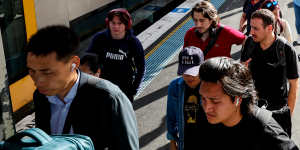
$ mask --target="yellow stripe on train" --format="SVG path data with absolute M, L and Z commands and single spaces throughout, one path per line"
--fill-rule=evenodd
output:
M 25 105 L 32 101 L 32 99 L 33 93 L 36 88 L 30 76 L 28 75 L 14 83 L 9 86 L 12 103 L 13 111 L 14 112 L 16 111 Z
M 28 75 L 14 83 L 9 86 L 12 104 L 13 110 L 13 112 L 15 112 L 25 105 L 32 101 L 32 99 L 33 93 L 36 88 L 30 76 Z M 25 21 L 27 40 L 35 33 L 37 32 L 37 27 L 35 9 L 34 0 L 23 0 L 23 5 Z

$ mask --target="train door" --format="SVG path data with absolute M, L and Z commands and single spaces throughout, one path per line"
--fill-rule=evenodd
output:
M 0 99 L 1 97 L 0 106 L 0 113 L 1 111 L 0 120 L 0 140 L 6 139 L 11 136 L 15 133 L 15 129 L 13 121 L 12 112 L 12 104 L 10 99 L 9 89 L 9 85 L 23 78 L 27 73 L 26 69 L 25 56 L 23 49 L 26 43 L 27 38 L 26 35 L 25 19 L 22 1 L 18 0 L 0 0 L 0 32 L 1 30 L 0 39 Z

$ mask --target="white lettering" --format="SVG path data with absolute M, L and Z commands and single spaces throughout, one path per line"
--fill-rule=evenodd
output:
M 124 59 L 124 55 L 111 53 L 109 52 L 107 52 L 106 57 L 107 58 L 114 60 L 123 60 Z
M 182 62 L 181 63 L 186 65 L 190 65 L 194 64 L 193 57 L 187 56 L 182 56 Z

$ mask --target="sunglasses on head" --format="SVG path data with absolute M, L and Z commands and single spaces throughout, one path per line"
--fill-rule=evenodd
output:
M 274 1 L 272 2 L 268 2 L 266 5 L 267 8 L 269 8 L 273 6 L 273 7 L 277 5 L 278 5 L 278 1 Z

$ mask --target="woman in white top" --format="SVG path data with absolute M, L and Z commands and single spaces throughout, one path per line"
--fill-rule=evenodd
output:
M 289 41 L 291 44 L 293 40 L 292 39 L 291 31 L 289 23 L 284 19 L 280 17 L 280 9 L 278 5 L 278 1 L 274 0 L 267 0 L 261 5 L 261 9 L 267 9 L 271 11 L 272 11 L 276 18 L 275 31 L 276 34 L 280 36 L 282 36 L 288 41 Z

